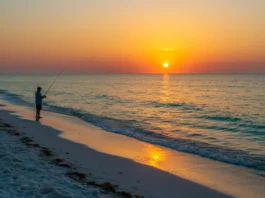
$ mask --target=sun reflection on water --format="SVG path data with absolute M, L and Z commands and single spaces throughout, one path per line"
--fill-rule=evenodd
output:
M 145 150 L 147 157 L 146 164 L 147 164 L 154 167 L 160 167 L 160 163 L 166 159 L 165 152 L 164 154 L 163 150 L 157 147 L 150 145 L 148 145 L 145 149 Z

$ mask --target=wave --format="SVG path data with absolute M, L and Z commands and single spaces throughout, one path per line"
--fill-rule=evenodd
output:
M 114 96 L 103 94 L 101 95 L 97 95 L 93 98 L 98 99 L 104 101 L 113 101 L 119 103 L 124 103 L 129 102 L 131 101 L 126 101 L 120 98 L 121 97 Z
M 99 99 L 111 99 L 111 97 L 107 95 L 103 94 L 104 95 L 98 95 L 94 98 Z
M 265 129 L 265 125 L 258 124 L 257 126 L 257 124 L 249 123 L 242 123 L 238 125 L 238 126 L 246 128 L 261 129 Z
M 150 101 L 152 102 L 148 102 L 148 104 L 153 106 L 154 107 L 158 108 L 162 107 L 167 108 L 178 108 L 184 110 L 189 110 L 198 111 L 202 110 L 202 109 L 198 107 L 194 104 L 180 103 L 163 103 L 155 101 Z
M 264 136 L 265 138 L 265 134 L 263 129 L 264 127 L 264 125 L 256 124 L 255 126 L 253 125 L 247 125 L 234 123 L 230 123 L 230 125 L 224 126 L 222 124 L 222 126 L 214 124 L 209 125 L 205 124 L 204 125 L 197 123 L 194 123 L 190 124 L 185 124 L 189 127 L 195 129 L 203 129 L 217 131 L 229 132 L 245 134 L 245 135 Z
M 142 141 L 170 148 L 178 151 L 195 154 L 204 157 L 215 160 L 237 165 L 251 168 L 259 170 L 265 171 L 265 155 L 259 154 L 250 154 L 246 152 L 241 150 L 231 149 L 207 143 L 188 139 L 184 139 L 166 136 L 166 135 L 158 133 L 138 127 L 141 124 L 135 120 L 127 120 L 117 119 L 99 115 L 92 114 L 83 110 L 60 106 L 45 103 L 44 108 L 50 111 L 56 112 L 77 117 L 85 121 L 93 124 L 107 131 L 128 136 L 136 139 Z M 22 99 L 19 95 L 10 93 L 4 90 L 0 90 L 0 95 L 5 97 L 1 97 L 15 103 L 24 105 L 29 103 Z M 29 105 L 33 107 L 33 104 Z
M 234 122 L 241 121 L 241 119 L 236 117 L 229 116 L 215 115 L 213 116 L 202 116 L 197 118 L 200 118 L 210 120 L 225 122 Z
M 32 106 L 32 103 L 30 103 L 22 98 L 20 95 L 8 92 L 8 91 L 0 89 L 0 94 L 1 98 L 8 101 L 16 104 L 23 105 Z

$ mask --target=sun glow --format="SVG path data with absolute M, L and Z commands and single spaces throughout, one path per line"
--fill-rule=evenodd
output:
M 146 151 L 147 157 L 147 161 L 146 163 L 151 166 L 156 167 L 160 167 L 160 163 L 164 160 L 165 160 L 165 154 L 163 150 L 155 146 L 148 145 L 145 149 Z
M 167 68 L 169 66 L 168 62 L 166 62 L 163 64 L 164 68 Z

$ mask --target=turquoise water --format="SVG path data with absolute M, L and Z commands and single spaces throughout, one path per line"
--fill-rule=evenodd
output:
M 191 153 L 204 157 L 228 163 L 265 171 L 265 75 L 259 75 L 62 75 L 49 93 L 43 109 L 73 115 L 102 128 L 107 131 L 121 134 L 135 138 L 139 140 L 163 146 L 180 151 Z M 56 75 L 0 75 L 0 98 L 21 105 L 34 106 L 34 93 L 38 85 L 42 86 L 46 90 Z

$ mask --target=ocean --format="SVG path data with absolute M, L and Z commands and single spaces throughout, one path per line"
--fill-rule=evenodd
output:
M 75 116 L 85 121 L 100 127 L 109 132 L 125 135 L 149 143 L 159 145 L 179 151 L 193 154 L 231 164 L 248 167 L 263 172 L 265 169 L 265 75 L 166 75 L 61 75 L 48 94 L 48 98 L 44 101 L 44 110 Z M 0 75 L 0 99 L 23 106 L 34 106 L 34 96 L 37 86 L 43 86 L 43 94 L 57 75 Z

